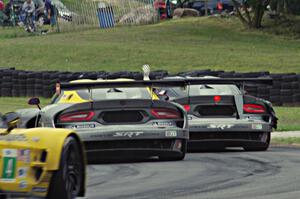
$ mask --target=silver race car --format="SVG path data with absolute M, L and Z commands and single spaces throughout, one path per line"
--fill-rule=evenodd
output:
M 248 151 L 263 151 L 268 149 L 270 141 L 272 129 L 277 127 L 277 120 L 271 102 L 248 95 L 236 85 L 242 86 L 248 83 L 268 84 L 272 83 L 271 79 L 266 78 L 256 79 L 225 79 L 210 77 L 196 78 L 186 78 L 174 77 L 168 79 L 184 79 L 189 85 L 186 90 L 178 87 L 168 88 L 160 88 L 155 91 L 160 98 L 178 103 L 182 105 L 188 113 L 190 137 L 188 144 L 188 150 L 211 149 L 222 149 L 228 147 L 242 147 Z
M 185 156 L 186 150 L 187 140 L 189 136 L 188 131 L 187 116 L 185 111 L 182 106 L 172 102 L 167 102 L 159 100 L 155 94 L 151 92 L 150 87 L 157 86 L 183 86 L 184 82 L 164 81 L 102 80 L 98 81 L 89 80 L 70 83 L 63 83 L 57 86 L 58 93 L 51 104 L 39 110 L 29 110 L 19 111 L 23 117 L 27 117 L 24 124 L 26 126 L 36 124 L 37 126 L 59 128 L 67 128 L 75 130 L 84 142 L 88 160 L 93 161 L 102 158 L 122 157 L 124 155 L 148 157 L 151 156 L 158 156 L 160 160 L 183 160 Z M 32 105 L 39 105 L 39 98 L 32 98 L 28 103 Z

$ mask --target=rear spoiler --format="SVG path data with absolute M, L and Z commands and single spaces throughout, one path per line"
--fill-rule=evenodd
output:
M 136 81 L 113 81 L 93 82 L 88 82 L 80 83 L 82 82 L 74 83 L 60 83 L 60 88 L 63 90 L 76 90 L 85 89 L 106 88 L 112 88 L 133 87 L 182 87 L 186 86 L 186 82 L 183 80 L 138 80 Z
M 111 88 L 134 87 L 184 87 L 190 85 L 216 84 L 232 84 L 241 86 L 247 84 L 253 84 L 258 85 L 256 84 L 272 85 L 273 81 L 272 78 L 265 77 L 267 78 L 201 78 L 179 79 L 155 80 L 148 80 L 126 81 L 115 81 L 93 82 L 88 82 L 66 83 L 60 83 L 60 90 L 76 90 L 85 89 L 106 88 Z
M 226 84 L 243 85 L 247 85 L 251 84 L 258 85 L 258 84 L 263 85 L 272 85 L 273 83 L 273 79 L 269 77 L 262 77 L 260 78 L 194 78 L 184 80 L 186 81 L 188 85 L 192 85 L 211 84 Z

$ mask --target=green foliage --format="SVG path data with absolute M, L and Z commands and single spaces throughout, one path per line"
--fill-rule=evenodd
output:
M 247 0 L 248 5 L 252 6 L 252 7 L 256 5 L 257 1 L 258 0 Z
M 300 5 L 299 0 L 272 0 L 270 3 L 272 10 L 275 10 L 279 12 L 285 12 L 283 11 L 289 12 L 286 14 L 289 14 L 300 15 Z

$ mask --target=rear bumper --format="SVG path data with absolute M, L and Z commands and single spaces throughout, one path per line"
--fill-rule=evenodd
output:
M 268 144 L 264 133 L 272 132 L 272 128 L 270 124 L 265 122 L 246 122 L 248 121 L 239 122 L 237 121 L 233 122 L 227 121 L 229 122 L 216 122 L 214 123 L 200 123 L 202 122 L 197 123 L 193 122 L 190 126 L 190 138 L 188 142 L 188 150 L 197 149 L 210 149 L 214 148 L 237 147 L 264 147 Z
M 85 146 L 87 154 L 88 160 L 103 159 L 108 159 L 106 158 L 112 159 L 126 157 L 142 157 L 159 156 L 163 155 L 164 156 L 177 156 L 182 154 L 182 147 L 186 139 L 164 139 L 162 140 L 128 140 L 106 141 L 93 141 L 85 142 Z
M 103 127 L 99 127 L 92 129 L 82 130 L 84 129 L 77 129 L 77 132 L 81 138 L 83 142 L 96 141 L 114 141 L 118 140 L 122 141 L 139 140 L 150 140 L 173 139 L 189 139 L 189 134 L 188 129 L 176 128 L 160 128 L 150 127 L 128 126 L 122 126 L 114 125 L 116 126 Z
M 271 132 L 272 128 L 271 124 L 264 122 L 239 122 L 238 120 L 234 122 L 230 121 L 225 122 L 227 121 L 204 122 L 200 122 L 194 121 L 190 123 L 189 127 L 189 131 L 192 132 L 197 132 L 201 133 L 210 132 L 257 132 Z M 214 118 L 210 119 L 213 120 L 213 119 Z
M 77 131 L 82 140 L 85 145 L 85 149 L 87 153 L 88 160 L 100 158 L 118 158 L 124 156 L 132 155 L 136 156 L 140 155 L 145 157 L 146 156 L 158 156 L 162 154 L 181 154 L 181 148 L 177 146 L 179 141 L 182 143 L 186 141 L 189 137 L 188 129 L 176 128 L 160 128 L 145 126 L 136 126 L 131 125 L 125 126 L 120 126 L 116 125 L 107 127 L 83 130 Z
M 225 139 L 227 140 L 221 139 L 217 139 L 211 140 L 205 139 L 203 140 L 190 140 L 188 143 L 188 149 L 189 151 L 198 150 L 202 150 L 219 149 L 223 149 L 227 147 L 266 147 L 268 144 L 266 142 L 251 140 L 246 140 L 240 139 L 236 140 L 232 139 Z
M 170 157 L 174 157 L 181 156 L 182 152 L 178 150 L 168 150 L 148 149 L 115 149 L 113 150 L 97 150 L 87 151 L 87 153 L 88 161 L 99 160 L 116 159 L 129 158 L 141 158 L 158 156 Z

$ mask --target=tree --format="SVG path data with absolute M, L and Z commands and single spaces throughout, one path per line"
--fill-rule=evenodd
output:
M 262 27 L 262 21 L 265 11 L 266 8 L 269 4 L 271 0 L 244 0 L 242 1 L 244 2 L 240 3 L 236 0 L 232 0 L 232 1 L 237 12 L 237 14 L 240 19 L 245 26 L 249 28 L 255 28 L 257 29 Z
M 272 0 L 270 4 L 271 8 L 277 12 L 280 13 L 291 14 L 295 15 L 300 14 L 300 5 L 299 0 Z

